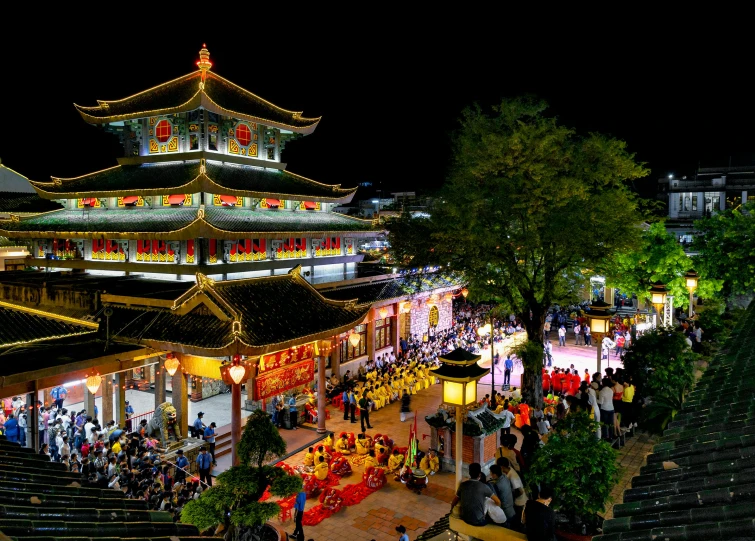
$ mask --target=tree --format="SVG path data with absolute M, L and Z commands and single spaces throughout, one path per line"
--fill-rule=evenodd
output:
M 689 295 L 684 274 L 692 268 L 694 263 L 676 240 L 674 235 L 668 232 L 662 222 L 656 222 L 643 231 L 638 245 L 617 251 L 614 257 L 605 261 L 599 269 L 605 274 L 607 286 L 615 287 L 628 294 L 635 293 L 640 300 L 649 300 L 649 291 L 653 283 L 657 281 L 664 283 L 669 290 L 668 294 L 674 297 L 674 306 L 678 307 L 689 304 Z M 711 299 L 721 288 L 721 281 L 701 275 L 696 292 L 698 296 Z
M 523 396 L 529 404 L 542 404 L 541 371 L 543 328 L 546 311 L 555 303 L 567 303 L 577 299 L 583 268 L 591 268 L 639 235 L 637 201 L 624 182 L 647 175 L 648 171 L 634 161 L 624 142 L 597 134 L 582 137 L 543 114 L 547 104 L 531 98 L 506 99 L 487 113 L 476 105 L 463 111 L 458 131 L 453 136 L 452 162 L 448 176 L 427 218 L 411 218 L 407 215 L 388 223 L 389 239 L 397 261 L 412 266 L 436 265 L 465 274 L 472 299 L 498 302 L 521 318 L 530 341 L 539 346 L 539 355 L 530 348 L 524 363 Z
M 202 493 L 199 499 L 190 501 L 184 506 L 181 516 L 183 522 L 193 524 L 202 531 L 217 527 L 215 534 L 225 531 L 225 539 L 234 541 L 259 539 L 261 529 L 265 522 L 280 513 L 280 506 L 276 503 L 258 501 L 269 485 L 272 496 L 287 497 L 299 492 L 302 487 L 302 477 L 294 475 L 289 475 L 281 468 L 264 465 L 277 457 L 286 453 L 286 444 L 272 423 L 268 414 L 258 409 L 248 419 L 237 449 L 241 465 L 232 467 L 218 476 L 216 484 Z
M 700 234 L 693 240 L 693 249 L 699 253 L 695 258 L 695 265 L 698 270 L 723 281 L 723 293 L 727 299 L 734 295 L 751 294 L 755 291 L 755 216 L 755 203 L 750 203 L 740 208 L 727 210 L 695 222 L 695 228 Z

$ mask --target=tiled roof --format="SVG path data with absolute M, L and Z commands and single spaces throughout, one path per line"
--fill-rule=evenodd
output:
M 90 123 L 103 123 L 190 111 L 202 106 L 211 111 L 285 128 L 304 133 L 312 132 L 320 118 L 305 118 L 298 112 L 285 110 L 243 89 L 211 71 L 207 73 L 204 89 L 200 92 L 201 72 L 196 71 L 123 99 L 114 101 L 100 101 L 100 105 L 92 107 L 76 106 L 83 118 Z
M 68 472 L 64 464 L 50 462 L 49 458 L 32 450 L 8 441 L 5 436 L 0 436 L 0 532 L 9 539 L 111 539 L 128 538 L 137 541 L 159 538 L 163 539 L 198 538 L 199 533 L 195 526 L 173 522 L 171 512 L 150 511 L 146 500 L 126 499 L 121 491 L 87 487 L 80 474 Z
M 28 311 L 21 307 L 17 309 L 3 302 L 0 306 L 0 348 L 27 343 L 68 336 L 93 333 L 97 330 L 82 324 L 77 324 L 65 318 L 56 317 L 52 314 L 45 316 L 41 311 Z
M 339 202 L 350 201 L 357 188 L 344 189 L 336 185 L 326 185 L 286 171 L 245 165 L 206 160 L 206 173 L 202 172 L 200 158 L 187 161 L 133 165 L 121 165 L 71 179 L 55 179 L 51 182 L 31 182 L 32 186 L 43 196 L 48 198 L 107 197 L 198 192 L 221 193 L 225 190 L 229 194 L 253 197 L 272 197 L 299 200 L 307 199 L 329 202 Z
M 282 349 L 286 344 L 325 338 L 351 328 L 362 321 L 370 308 L 325 299 L 301 277 L 298 267 L 286 275 L 253 279 L 212 282 L 199 274 L 197 286 L 175 300 L 173 309 L 157 309 L 139 306 L 137 301 L 129 299 L 129 309 L 105 296 L 103 302 L 110 302 L 114 309 L 114 314 L 110 319 L 110 328 L 116 340 L 125 340 L 154 345 L 159 342 L 185 346 L 187 351 L 227 350 L 240 347 L 243 354 L 257 354 Z M 194 301 L 197 295 L 202 296 L 212 305 L 220 308 L 223 318 L 203 304 L 194 306 L 185 313 L 181 309 L 190 301 Z M 139 297 L 137 287 L 131 297 Z
M 356 299 L 359 304 L 377 302 L 414 295 L 442 288 L 455 287 L 460 287 L 465 283 L 460 278 L 449 275 L 439 274 L 432 274 L 414 275 L 395 279 L 356 285 L 327 290 L 321 289 L 322 295 L 335 300 L 347 300 Z
M 56 202 L 41 198 L 36 193 L 22 193 L 0 192 L 0 212 L 25 213 L 36 213 L 45 212 L 62 208 L 62 205 Z
M 0 232 L 11 238 L 14 232 L 38 232 L 43 236 L 47 233 L 104 233 L 172 232 L 184 228 L 197 219 L 197 209 L 187 208 L 155 208 L 146 210 L 134 208 L 133 209 L 81 210 L 61 210 L 38 215 L 28 219 L 0 222 Z
M 662 439 L 632 482 L 632 488 L 624 492 L 624 503 L 614 506 L 614 519 L 603 522 L 604 535 L 593 538 L 602 541 L 649 541 L 659 539 L 688 540 L 755 539 L 755 400 L 755 303 L 752 303 L 727 342 L 725 351 L 715 358 L 686 400 L 683 408 L 669 425 Z
M 218 229 L 223 231 L 244 233 L 287 232 L 292 233 L 366 231 L 379 231 L 370 220 L 362 220 L 331 212 L 255 210 L 239 208 L 207 208 L 205 212 L 205 218 L 207 222 Z

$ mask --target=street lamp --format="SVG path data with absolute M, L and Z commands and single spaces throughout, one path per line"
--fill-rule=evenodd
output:
M 231 362 L 220 367 L 220 373 L 222 381 L 231 387 L 231 428 L 232 462 L 233 466 L 239 465 L 239 459 L 237 451 L 237 445 L 240 439 L 241 425 L 241 383 L 246 380 L 251 376 L 251 369 L 247 363 L 242 362 L 242 356 L 237 354 L 232 357 Z
M 455 407 L 456 431 L 454 454 L 456 467 L 456 487 L 460 486 L 462 475 L 463 421 L 467 406 L 476 402 L 477 398 L 477 381 L 491 370 L 480 367 L 477 363 L 481 357 L 459 347 L 453 351 L 439 358 L 442 364 L 430 372 L 443 382 L 443 404 Z
M 602 301 L 598 300 L 591 304 L 588 310 L 586 311 L 589 318 L 589 322 L 592 336 L 596 336 L 597 358 L 597 371 L 602 374 L 602 340 L 609 332 L 611 314 L 608 311 L 610 305 Z
M 655 308 L 658 316 L 658 326 L 660 326 L 666 322 L 661 319 L 664 306 L 666 301 L 666 297 L 668 290 L 663 282 L 655 281 L 650 289 L 651 301 Z
M 689 291 L 689 309 L 688 314 L 691 319 L 693 315 L 693 300 L 694 292 L 697 288 L 699 276 L 694 270 L 690 270 L 686 272 L 685 277 L 686 286 Z
M 490 323 L 484 325 L 480 327 L 477 331 L 478 335 L 481 337 L 487 334 L 490 334 L 491 346 L 491 362 L 490 366 L 491 376 L 491 397 L 493 392 L 495 389 L 494 374 L 495 374 L 494 367 L 494 347 L 493 322 L 492 313 L 491 311 Z

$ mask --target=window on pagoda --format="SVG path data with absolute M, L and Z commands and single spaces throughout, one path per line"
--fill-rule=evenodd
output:
M 312 201 L 299 201 L 299 210 L 304 210 L 317 211 L 321 210 L 321 203 Z
M 189 150 L 199 150 L 199 145 L 201 126 L 200 110 L 189 111 L 187 117 L 189 140 Z
M 341 255 L 341 241 L 340 237 L 323 237 L 325 238 L 312 239 L 312 251 L 315 257 L 334 256 Z
M 40 258 L 63 259 L 79 259 L 83 258 L 84 253 L 84 241 L 73 239 L 53 239 L 51 240 L 40 240 L 37 245 L 37 256 Z
M 224 241 L 224 261 L 229 262 L 261 261 L 267 259 L 267 239 L 243 239 L 236 241 Z
M 272 254 L 274 258 L 279 259 L 301 258 L 306 257 L 307 251 L 305 238 L 289 238 L 285 239 L 277 239 L 272 241 Z
M 137 261 L 142 262 L 157 262 L 174 263 L 180 261 L 180 241 L 138 240 L 137 240 Z
M 172 194 L 170 195 L 162 195 L 162 206 L 191 206 L 193 201 L 193 194 Z
M 177 152 L 179 149 L 179 129 L 178 125 L 165 118 L 150 117 L 148 134 L 149 136 L 149 154 L 172 152 Z
M 389 317 L 375 321 L 375 349 L 380 349 L 391 345 L 391 332 L 393 319 L 390 317 Z
M 213 205 L 216 206 L 234 207 L 235 206 L 243 206 L 244 202 L 242 196 L 224 195 L 217 194 L 213 194 Z
M 257 123 L 238 122 L 236 126 L 228 129 L 228 153 L 245 156 L 254 157 L 258 157 L 258 142 Z
M 355 347 L 352 346 L 348 337 L 341 342 L 341 363 L 351 360 L 363 355 L 366 355 L 367 335 L 367 325 L 358 325 L 353 330 L 353 334 L 357 334 L 360 338 L 359 344 Z
M 128 261 L 128 240 L 96 239 L 91 240 L 91 253 L 90 258 L 93 260 L 116 261 Z
M 143 196 L 124 196 L 117 198 L 117 206 L 121 208 L 126 207 L 144 207 L 144 200 Z
M 259 207 L 265 209 L 285 209 L 285 200 L 275 199 L 277 198 L 264 198 L 260 200 Z
M 207 111 L 207 126 L 208 146 L 208 150 L 217 151 L 218 149 L 219 121 L 219 115 L 215 113 Z

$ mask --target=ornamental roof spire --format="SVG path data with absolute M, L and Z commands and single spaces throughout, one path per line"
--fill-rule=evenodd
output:
M 210 54 L 204 43 L 203 46 L 199 53 L 200 60 L 196 63 L 202 73 L 202 83 L 205 83 L 206 73 L 211 69 L 212 65 L 209 59 Z

